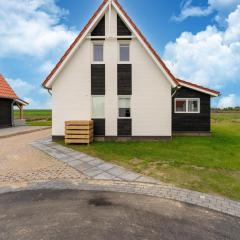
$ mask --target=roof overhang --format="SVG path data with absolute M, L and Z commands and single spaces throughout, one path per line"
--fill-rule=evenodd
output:
M 207 88 L 203 87 L 199 85 L 188 82 L 183 80 L 177 79 L 179 84 L 179 86 L 181 86 L 195 90 L 209 95 L 213 97 L 217 97 L 220 96 L 220 92 Z
M 29 105 L 29 103 L 21 99 L 14 99 L 14 102 L 17 104 L 21 104 L 19 105 L 25 106 Z

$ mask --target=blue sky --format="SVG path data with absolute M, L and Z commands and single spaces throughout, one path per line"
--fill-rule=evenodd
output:
M 213 105 L 220 107 L 236 106 L 240 104 L 240 0 L 172 0 L 168 1 L 162 0 L 118 0 L 122 5 L 176 76 L 221 91 L 222 96 L 213 100 Z M 51 100 L 47 92 L 40 87 L 41 83 L 76 36 L 102 1 L 98 0 L 20 0 L 0 0 L 0 71 L 8 80 L 20 97 L 30 102 L 30 108 L 51 108 Z

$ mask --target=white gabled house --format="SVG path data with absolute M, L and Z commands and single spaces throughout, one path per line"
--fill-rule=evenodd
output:
M 96 138 L 114 139 L 124 137 L 136 139 L 151 139 L 170 138 L 175 133 L 210 133 L 210 96 L 219 96 L 219 92 L 209 89 L 175 78 L 127 14 L 122 8 L 117 0 L 104 0 L 93 16 L 43 83 L 44 88 L 52 91 L 53 107 L 53 119 L 52 134 L 53 138 L 64 137 L 64 122 L 68 120 L 94 120 L 94 134 Z

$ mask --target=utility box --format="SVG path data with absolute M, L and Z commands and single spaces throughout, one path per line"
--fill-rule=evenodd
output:
M 87 120 L 82 120 L 77 121 L 66 121 L 65 124 L 65 144 L 89 144 L 93 142 L 94 133 L 93 132 L 93 121 L 91 120 L 87 121 Z

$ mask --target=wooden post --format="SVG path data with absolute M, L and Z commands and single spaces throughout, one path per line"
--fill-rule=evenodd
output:
M 19 106 L 20 112 L 20 119 L 23 119 L 23 106 L 21 106 L 23 105 Z

